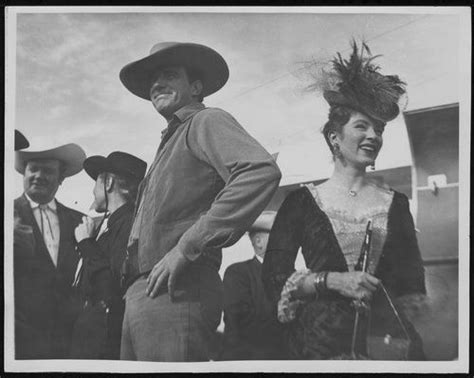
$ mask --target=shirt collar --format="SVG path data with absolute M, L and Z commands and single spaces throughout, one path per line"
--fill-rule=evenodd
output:
M 255 257 L 259 262 L 263 264 L 263 258 L 257 255 L 255 255 Z
M 178 121 L 182 123 L 199 111 L 205 108 L 204 104 L 200 102 L 196 102 L 198 103 L 193 103 L 182 107 L 175 112 L 173 118 L 178 120 Z
M 45 204 L 49 209 L 55 212 L 57 212 L 57 205 L 55 199 L 53 198 L 49 203 Z M 31 208 L 34 209 L 39 207 L 41 205 L 33 201 L 25 192 L 25 196 L 29 203 Z

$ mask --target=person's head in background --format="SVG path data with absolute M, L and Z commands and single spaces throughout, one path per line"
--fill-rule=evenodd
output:
M 92 207 L 96 212 L 101 213 L 109 212 L 110 214 L 126 203 L 134 203 L 137 195 L 139 185 L 145 174 L 147 165 L 144 161 L 130 154 L 119 151 L 114 151 L 106 157 L 100 156 L 91 156 L 84 161 L 84 168 L 86 172 L 91 178 L 95 180 L 95 185 L 93 190 L 94 200 Z
M 255 254 L 261 263 L 264 258 L 268 242 L 270 232 L 276 215 L 276 211 L 264 211 L 251 226 L 248 232 Z

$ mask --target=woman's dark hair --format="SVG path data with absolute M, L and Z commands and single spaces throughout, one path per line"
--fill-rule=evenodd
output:
M 330 132 L 334 132 L 341 133 L 344 125 L 348 123 L 351 117 L 356 110 L 345 106 L 340 105 L 331 107 L 329 112 L 328 119 L 322 130 L 322 132 L 331 152 L 334 155 L 333 146 L 330 142 L 329 136 Z M 385 123 L 371 118 L 372 122 L 378 124 L 385 125 Z
M 350 119 L 354 111 L 353 109 L 347 107 L 341 106 L 336 106 L 330 108 L 328 119 L 322 130 L 322 132 L 331 152 L 334 153 L 332 144 L 330 142 L 329 136 L 330 132 L 334 132 L 341 133 L 343 127 Z

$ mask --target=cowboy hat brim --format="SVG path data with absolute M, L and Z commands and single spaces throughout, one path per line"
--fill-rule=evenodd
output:
M 399 108 L 397 104 L 393 104 L 389 110 L 389 111 L 384 114 L 377 114 L 369 109 L 362 106 L 357 102 L 348 98 L 339 92 L 330 90 L 326 90 L 323 94 L 324 97 L 330 106 L 345 106 L 353 109 L 367 115 L 372 118 L 379 121 L 386 123 L 393 120 L 398 116 L 399 112 Z
M 106 172 L 113 173 L 136 179 L 140 181 L 143 179 L 146 171 L 147 163 L 133 155 L 117 151 L 112 153 L 107 157 L 97 155 L 89 157 L 84 161 L 83 165 L 85 172 L 94 180 L 96 180 L 100 173 Z
M 31 160 L 38 160 L 43 159 L 58 160 L 62 162 L 64 166 L 63 176 L 68 177 L 72 176 L 80 172 L 84 161 L 86 157 L 84 150 L 76 144 L 71 143 L 53 149 L 42 151 L 16 151 L 15 166 L 16 171 L 23 175 L 24 173 L 27 162 Z
M 137 96 L 150 101 L 150 94 L 151 82 L 153 75 L 159 67 L 172 66 L 180 66 L 189 67 L 197 70 L 200 74 L 203 87 L 202 97 L 205 97 L 217 91 L 224 86 L 228 79 L 229 75 L 229 69 L 223 57 L 214 50 L 206 46 L 192 43 L 180 43 L 171 42 L 160 44 L 155 52 L 144 58 L 126 65 L 120 72 L 120 79 L 125 87 L 131 92 Z
M 86 159 L 83 164 L 83 167 L 86 173 L 95 181 L 99 175 L 101 173 L 110 170 L 107 163 L 107 159 L 105 157 L 101 156 L 91 156 Z

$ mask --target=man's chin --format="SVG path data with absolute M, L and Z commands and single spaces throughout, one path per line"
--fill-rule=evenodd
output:
M 33 188 L 29 190 L 25 193 L 34 201 L 40 203 L 44 203 L 48 202 L 54 198 L 47 189 L 37 189 Z

